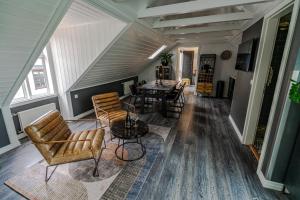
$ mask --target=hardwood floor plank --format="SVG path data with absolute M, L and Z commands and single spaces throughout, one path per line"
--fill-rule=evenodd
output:
M 256 198 L 260 200 L 266 200 L 287 199 L 287 197 L 277 192 L 265 189 L 262 187 L 256 173 L 257 162 L 247 147 L 241 144 L 234 131 L 228 119 L 230 109 L 229 102 L 225 99 L 203 98 L 188 94 L 186 97 L 186 104 L 182 114 L 179 120 L 163 117 L 158 113 L 149 113 L 140 116 L 140 119 L 150 124 L 172 127 L 171 131 L 165 142 L 164 147 L 157 157 L 141 190 L 136 199 L 151 200 L 180 200 L 184 199 L 199 200 L 246 200 Z M 23 199 L 22 197 L 4 185 L 3 182 L 15 175 L 21 172 L 29 166 L 37 162 L 42 159 L 39 153 L 31 143 L 27 142 L 20 147 L 5 154 L 0 157 L 0 199 Z M 96 124 L 90 123 L 83 122 L 72 125 L 72 130 L 94 129 Z

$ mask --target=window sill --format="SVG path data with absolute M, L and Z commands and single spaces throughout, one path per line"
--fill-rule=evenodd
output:
M 13 108 L 21 106 L 32 103 L 48 99 L 53 98 L 58 96 L 55 94 L 51 94 L 53 95 L 42 96 L 31 99 L 26 100 L 12 103 L 10 106 L 10 108 Z

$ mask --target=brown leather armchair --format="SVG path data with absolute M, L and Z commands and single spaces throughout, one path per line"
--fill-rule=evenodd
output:
M 25 132 L 32 141 L 44 158 L 48 164 L 46 168 L 46 172 L 45 179 L 46 183 L 49 180 L 59 164 L 69 163 L 71 162 L 92 159 L 95 161 L 95 167 L 93 173 L 94 177 L 99 175 L 98 169 L 98 165 L 102 152 L 105 147 L 105 142 L 102 148 L 102 144 L 104 140 L 105 130 L 102 128 L 97 128 L 94 130 L 88 130 L 82 131 L 78 133 L 72 133 L 67 124 L 67 120 L 64 120 L 60 113 L 57 111 L 50 111 L 43 116 L 38 119 L 25 128 Z M 52 172 L 48 178 L 48 168 L 51 166 L 56 166 Z M 98 119 L 88 119 L 88 122 L 92 120 L 96 122 L 96 127 Z M 79 121 L 77 120 L 68 120 L 70 121 Z M 87 121 L 84 119 L 80 121 Z
M 101 94 L 93 96 L 92 95 L 92 100 L 94 108 L 94 109 L 97 119 L 101 120 L 101 122 L 111 127 L 112 123 L 116 121 L 126 120 L 125 119 L 127 115 L 127 110 L 123 109 L 117 92 L 110 92 L 108 93 Z M 132 105 L 124 102 L 128 107 L 132 109 L 133 110 L 130 111 L 135 112 L 135 107 Z

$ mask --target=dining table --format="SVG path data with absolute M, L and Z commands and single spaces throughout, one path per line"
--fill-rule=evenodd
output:
M 168 116 L 167 115 L 167 95 L 171 93 L 176 87 L 176 86 L 179 82 L 180 81 L 172 80 L 159 80 L 157 81 L 152 81 L 147 83 L 140 86 L 138 86 L 138 89 L 141 93 L 141 108 L 140 112 L 143 114 L 145 111 L 145 100 L 149 91 L 155 91 L 157 98 L 160 98 L 162 103 L 161 108 L 161 112 L 164 117 Z

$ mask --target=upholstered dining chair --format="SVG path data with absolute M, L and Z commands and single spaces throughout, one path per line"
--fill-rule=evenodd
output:
M 95 167 L 93 173 L 94 176 L 99 176 L 98 167 L 102 152 L 106 145 L 104 139 L 105 131 L 102 127 L 98 128 L 97 121 L 100 121 L 96 119 L 68 120 L 64 120 L 60 113 L 55 110 L 47 113 L 35 121 L 25 128 L 26 133 L 33 143 L 37 148 L 44 158 L 48 165 L 46 167 L 45 181 L 48 182 L 55 171 L 58 165 L 82 160 L 93 159 L 95 162 Z M 87 130 L 81 131 L 77 133 L 72 133 L 67 123 L 68 122 L 81 121 L 95 121 L 96 129 L 92 130 Z M 48 175 L 50 166 L 55 166 L 49 176 Z M 102 145 L 104 142 L 104 146 Z
M 92 95 L 92 100 L 96 117 L 97 117 L 97 119 L 101 120 L 102 123 L 111 127 L 111 126 L 113 122 L 118 121 L 125 120 L 127 113 L 128 109 L 130 109 L 130 111 L 135 112 L 135 107 L 129 103 L 123 102 L 127 106 L 127 110 L 123 108 L 122 109 L 122 104 L 120 100 L 119 96 L 117 92 L 108 92 L 110 93 L 105 93 L 93 96 Z

